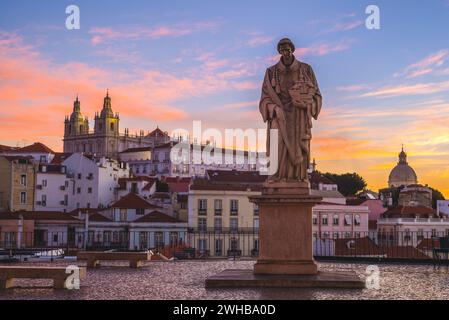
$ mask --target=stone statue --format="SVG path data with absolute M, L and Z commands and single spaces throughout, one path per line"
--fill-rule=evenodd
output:
M 278 129 L 278 166 L 277 171 L 273 176 L 269 177 L 268 182 L 307 182 L 310 159 L 310 147 L 312 123 L 312 118 L 317 119 L 322 105 L 322 97 L 312 67 L 297 60 L 294 55 L 295 47 L 290 39 L 285 38 L 280 41 L 277 48 L 281 56 L 280 61 L 275 65 L 268 68 L 266 72 L 262 89 L 262 94 L 259 106 L 264 122 L 268 122 L 267 152 L 269 155 L 270 145 L 270 129 Z

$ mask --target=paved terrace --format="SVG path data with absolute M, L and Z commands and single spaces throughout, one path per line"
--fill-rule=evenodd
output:
M 138 300 L 147 299 L 210 299 L 214 300 L 265 299 L 298 299 L 302 300 L 319 299 L 449 299 L 449 273 L 445 267 L 435 271 L 431 265 L 389 264 L 379 264 L 380 272 L 380 290 L 291 289 L 204 289 L 204 282 L 207 277 L 229 268 L 238 269 L 252 268 L 254 261 L 245 261 L 209 260 L 207 261 L 151 262 L 146 262 L 144 267 L 140 269 L 131 269 L 125 266 L 126 263 L 104 262 L 101 269 L 88 269 L 87 278 L 81 282 L 81 290 L 54 290 L 43 286 L 51 286 L 51 281 L 39 280 L 18 279 L 15 283 L 16 288 L 5 291 L 0 291 L 0 299 L 57 299 L 61 300 L 106 299 Z M 367 264 L 319 263 L 320 270 L 335 271 L 351 270 L 357 272 L 364 280 Z M 22 263 L 19 265 L 65 266 L 71 264 L 86 265 L 81 262 L 72 263 L 63 260 L 50 263 Z M 21 288 L 33 284 L 36 288 Z

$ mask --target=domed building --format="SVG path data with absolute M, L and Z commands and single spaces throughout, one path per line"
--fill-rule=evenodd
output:
M 407 155 L 402 147 L 402 150 L 399 154 L 399 163 L 391 170 L 388 180 L 388 187 L 384 189 L 379 190 L 379 194 L 380 198 L 383 202 L 384 207 L 405 206 L 409 206 L 416 207 L 414 206 L 432 207 L 432 190 L 427 186 L 419 185 L 416 173 L 412 167 L 408 165 L 407 159 Z
M 418 183 L 417 175 L 412 167 L 408 165 L 407 159 L 407 155 L 402 148 L 402 150 L 399 155 L 399 160 L 398 164 L 394 167 L 390 173 L 388 181 L 388 185 L 390 188 L 394 188 L 402 186 L 414 185 Z

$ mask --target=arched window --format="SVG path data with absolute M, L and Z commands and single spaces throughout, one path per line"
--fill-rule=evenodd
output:
M 83 131 L 83 125 L 80 125 L 79 128 L 79 132 L 82 133 Z
M 72 129 L 71 131 L 72 128 L 70 123 L 68 126 L 68 134 L 72 134 L 71 133 Z
M 114 131 L 114 123 L 110 123 L 110 131 Z

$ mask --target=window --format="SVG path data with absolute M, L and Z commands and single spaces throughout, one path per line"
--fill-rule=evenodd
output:
M 178 232 L 170 232 L 169 237 L 170 246 L 177 246 L 179 242 L 179 237 Z
M 121 222 L 127 221 L 127 210 L 125 209 L 120 209 L 120 217 L 119 217 Z
M 47 200 L 46 195 L 42 195 L 41 202 L 42 200 L 41 204 L 44 208 L 46 205 L 46 198 Z
M 230 199 L 230 214 L 233 215 L 237 215 L 238 213 L 238 200 L 236 200 L 232 199 L 231 201 Z
M 46 161 L 46 156 L 45 155 L 41 155 L 40 157 L 40 161 L 41 163 L 45 163 Z
M 207 199 L 199 199 L 198 202 L 198 214 L 201 215 L 206 215 L 207 213 Z
M 77 173 L 79 174 L 77 175 L 79 180 L 82 179 L 82 174 L 81 173 Z
M 136 209 L 136 214 L 139 215 L 144 215 L 145 211 L 145 209 L 143 208 L 140 208 Z
M 158 248 L 162 248 L 164 245 L 164 233 L 159 231 L 154 233 L 155 247 Z
M 69 186 L 69 181 L 65 181 L 65 188 L 68 188 Z
M 81 193 L 81 189 L 79 186 L 77 189 L 77 193 L 80 194 Z
M 345 215 L 344 220 L 345 224 L 344 222 L 345 226 L 349 226 L 352 225 L 352 220 L 350 215 Z
M 205 239 L 200 239 L 198 240 L 199 250 L 202 254 L 203 253 L 207 250 L 207 240 Z
M 89 203 L 87 203 L 87 208 L 90 208 L 91 206 L 91 204 Z
M 356 226 L 360 226 L 361 221 L 360 220 L 360 215 L 355 215 L 354 220 L 354 225 Z
M 318 220 L 316 215 L 313 215 L 312 221 L 313 223 L 313 225 L 317 225 L 318 224 Z
M 220 199 L 215 199 L 214 202 L 214 207 L 215 215 L 221 215 L 222 213 L 222 200 Z
M 223 247 L 223 243 L 222 239 L 215 239 L 215 254 L 216 256 L 220 256 L 222 255 Z
M 339 239 L 339 233 L 338 232 L 334 232 L 333 235 L 333 239 Z
M 67 206 L 68 204 L 68 195 L 64 195 L 64 206 Z
M 255 232 L 257 232 L 259 229 L 259 219 L 257 218 L 256 217 L 253 221 L 253 227 Z
M 22 174 L 20 178 L 21 184 L 22 186 L 26 186 L 27 184 L 27 178 L 26 174 Z
M 328 217 L 327 215 L 323 215 L 322 218 L 322 225 L 326 225 L 324 226 L 328 225 Z
M 431 230 L 432 236 L 433 237 L 437 236 L 437 230 L 435 229 L 433 229 Z
M 198 218 L 198 227 L 199 231 L 206 231 L 207 229 L 207 219 L 205 218 Z
M 233 251 L 237 251 L 238 249 L 238 240 L 234 238 L 231 238 L 230 243 L 230 250 Z
M 110 123 L 110 131 L 114 131 L 114 123 Z
M 333 225 L 334 225 L 338 226 L 339 224 L 339 217 L 338 215 L 334 215 L 333 218 Z
M 92 188 L 90 186 L 88 189 L 88 193 L 92 193 Z
M 47 180 L 42 180 L 42 185 L 43 187 L 47 187 Z
M 259 207 L 258 205 L 254 203 L 253 206 L 253 212 L 254 216 L 258 216 L 259 214 Z
M 20 195 L 20 203 L 22 204 L 26 204 L 26 192 L 21 192 Z
M 230 218 L 230 230 L 233 231 L 237 231 L 238 229 L 238 218 Z
M 222 229 L 222 219 L 220 218 L 215 218 L 214 221 L 214 230 L 217 231 L 221 231 Z

